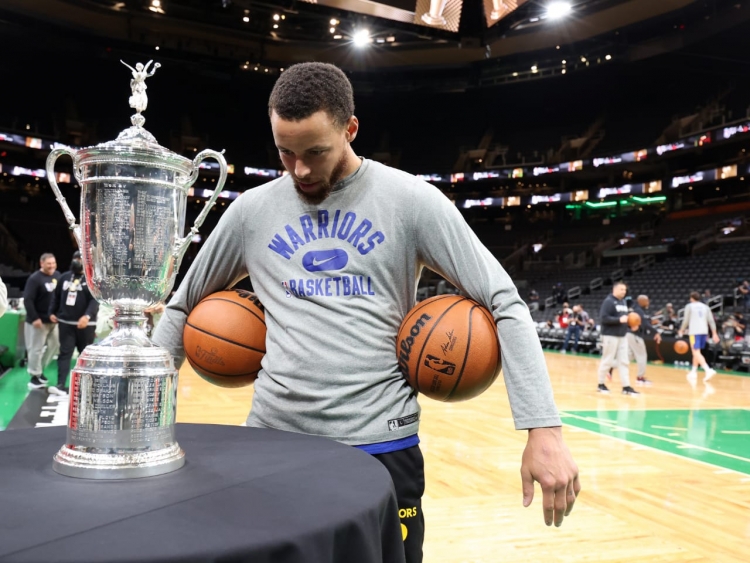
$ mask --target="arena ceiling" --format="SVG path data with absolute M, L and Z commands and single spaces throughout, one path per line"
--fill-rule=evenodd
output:
M 718 32 L 750 14 L 749 0 L 569 0 L 571 12 L 555 22 L 548 15 L 549 4 L 555 0 L 316 0 L 290 0 L 274 3 L 252 0 L 3 0 L 0 4 L 0 21 L 5 25 L 91 39 L 121 47 L 130 46 L 161 51 L 159 56 L 229 61 L 248 71 L 261 66 L 277 70 L 301 60 L 329 61 L 351 71 L 468 67 L 499 61 L 523 61 L 583 43 L 598 57 L 619 48 L 618 57 L 642 58 L 683 45 L 690 32 L 701 29 L 699 36 Z M 352 41 L 365 28 L 369 34 L 359 49 Z M 668 36 L 683 32 L 677 43 Z

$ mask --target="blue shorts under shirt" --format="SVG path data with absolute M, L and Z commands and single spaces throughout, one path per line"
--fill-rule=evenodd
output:
M 401 439 L 377 443 L 353 446 L 366 452 L 371 455 L 389 453 L 410 448 L 419 444 L 420 442 L 418 434 L 415 434 Z

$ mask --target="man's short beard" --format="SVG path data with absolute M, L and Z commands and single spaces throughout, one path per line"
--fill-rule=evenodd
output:
M 320 185 L 317 191 L 313 193 L 304 192 L 299 186 L 300 185 L 292 173 L 293 183 L 299 197 L 306 203 L 314 205 L 318 205 L 328 198 L 335 184 L 341 180 L 345 170 L 348 157 L 347 151 L 344 151 L 341 158 L 337 163 L 332 172 L 330 177 L 326 180 L 321 180 Z

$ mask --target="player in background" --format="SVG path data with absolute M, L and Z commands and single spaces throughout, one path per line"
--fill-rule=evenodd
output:
M 691 383 L 697 379 L 697 370 L 699 365 L 705 370 L 704 382 L 710 380 L 717 372 L 709 367 L 701 351 L 706 343 L 710 328 L 713 335 L 712 339 L 716 343 L 720 342 L 714 318 L 710 309 L 706 304 L 702 303 L 700 294 L 694 291 L 690 295 L 690 300 L 685 309 L 685 315 L 678 333 L 680 338 L 687 327 L 692 354 L 692 368 L 686 376 Z

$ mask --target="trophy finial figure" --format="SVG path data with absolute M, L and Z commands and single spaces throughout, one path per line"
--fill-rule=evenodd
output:
M 162 66 L 158 62 L 154 64 L 153 68 L 149 74 L 149 67 L 153 61 L 151 59 L 145 64 L 138 62 L 134 68 L 122 61 L 120 62 L 132 71 L 133 77 L 130 82 L 132 94 L 129 98 L 129 105 L 136 110 L 137 113 L 131 117 L 131 121 L 134 126 L 142 127 L 145 122 L 145 118 L 140 114 L 147 109 L 148 99 L 146 93 L 146 85 L 145 80 L 154 75 L 156 70 Z

